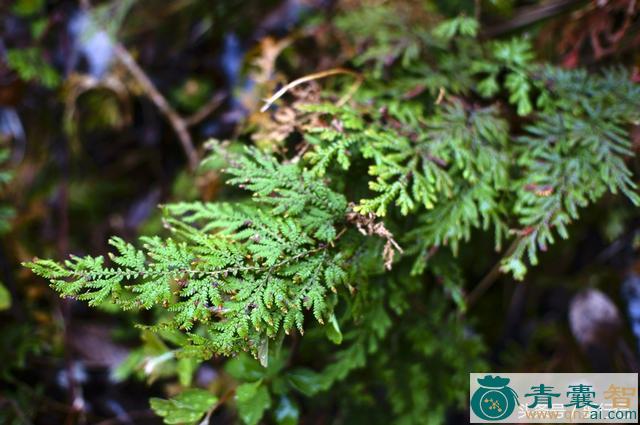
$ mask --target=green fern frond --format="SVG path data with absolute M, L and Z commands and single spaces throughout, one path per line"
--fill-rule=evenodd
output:
M 53 287 L 63 295 L 88 301 L 91 306 L 110 300 L 124 309 L 164 307 L 171 313 L 169 321 L 160 325 L 192 331 L 197 324 L 205 331 L 208 346 L 216 353 L 227 354 L 240 350 L 249 350 L 256 354 L 261 338 L 276 336 L 280 329 L 287 333 L 295 329 L 303 331 L 304 311 L 310 310 L 318 322 L 323 323 L 331 316 L 332 303 L 326 300 L 346 283 L 345 257 L 333 247 L 338 237 L 336 226 L 346 214 L 346 199 L 314 178 L 310 172 L 292 164 L 282 164 L 252 149 L 248 155 L 232 160 L 233 165 L 226 171 L 234 177 L 229 181 L 253 192 L 252 200 L 235 204 L 180 203 L 164 207 L 166 225 L 172 232 L 172 238 L 142 237 L 142 250 L 118 238 L 109 241 L 116 251 L 109 255 L 111 265 L 107 265 L 103 257 L 73 257 L 62 264 L 44 259 L 25 264 L 37 274 L 51 280 Z

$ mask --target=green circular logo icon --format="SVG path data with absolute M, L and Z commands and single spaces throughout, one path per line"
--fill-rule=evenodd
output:
M 511 379 L 488 375 L 483 378 L 477 379 L 480 386 L 473 394 L 470 405 L 475 415 L 484 420 L 495 421 L 506 419 L 513 413 L 515 406 L 519 404 L 517 395 L 514 390 L 507 386 Z

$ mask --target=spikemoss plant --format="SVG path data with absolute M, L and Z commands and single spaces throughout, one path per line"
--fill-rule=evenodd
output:
M 230 198 L 212 202 L 173 203 L 163 206 L 167 235 L 145 236 L 134 244 L 113 237 L 110 257 L 72 257 L 65 262 L 37 259 L 25 265 L 48 280 L 58 293 L 97 305 L 110 302 L 125 310 L 155 309 L 163 312 L 144 330 L 166 341 L 166 353 L 152 358 L 156 363 L 177 361 L 182 384 L 187 388 L 198 362 L 227 355 L 226 370 L 236 383 L 215 394 L 189 388 L 172 400 L 153 400 L 151 407 L 169 423 L 196 423 L 226 403 L 236 406 L 240 420 L 253 425 L 263 419 L 282 424 L 294 424 L 304 412 L 319 408 L 336 413 L 336 423 L 440 423 L 448 408 L 465 405 L 469 372 L 484 369 L 482 342 L 465 316 L 464 273 L 456 255 L 468 247 L 472 238 L 489 239 L 502 256 L 501 271 L 520 280 L 557 237 L 567 238 L 581 210 L 609 193 L 620 193 L 636 206 L 639 200 L 627 161 L 632 154 L 628 128 L 640 121 L 640 88 L 622 68 L 595 74 L 537 63 L 527 39 L 479 42 L 475 37 L 479 24 L 468 16 L 427 24 L 411 11 L 390 1 L 380 6 L 348 10 L 336 19 L 336 31 L 353 44 L 356 54 L 351 63 L 363 78 L 363 84 L 346 103 L 339 101 L 349 88 L 324 90 L 318 98 L 296 104 L 291 113 L 298 135 L 295 149 L 271 149 L 268 153 L 248 146 L 242 154 L 233 154 L 226 144 L 214 143 L 209 162 L 223 162 Z

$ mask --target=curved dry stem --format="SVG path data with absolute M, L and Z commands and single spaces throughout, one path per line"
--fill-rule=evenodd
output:
M 271 105 L 291 89 L 299 85 L 307 82 L 340 74 L 345 74 L 353 76 L 357 79 L 347 92 L 338 102 L 339 106 L 344 104 L 350 98 L 360 85 L 363 79 L 362 75 L 354 71 L 344 68 L 333 68 L 328 70 L 313 73 L 290 82 L 284 86 L 268 99 L 265 101 L 265 105 L 261 108 L 260 112 L 265 112 Z

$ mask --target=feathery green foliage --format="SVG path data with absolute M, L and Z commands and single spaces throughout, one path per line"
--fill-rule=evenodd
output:
M 180 203 L 166 206 L 166 225 L 172 233 L 171 238 L 141 237 L 142 250 L 118 238 L 112 238 L 110 242 L 115 249 L 107 265 L 103 257 L 73 257 L 62 265 L 49 260 L 39 260 L 28 264 L 37 274 L 47 277 L 62 295 L 88 301 L 91 306 L 110 300 L 125 309 L 163 307 L 172 312 L 171 319 L 157 326 L 192 331 L 195 324 L 204 324 L 203 334 L 193 334 L 193 341 L 209 353 L 231 354 L 241 349 L 258 354 L 267 337 L 274 337 L 281 328 L 287 333 L 296 329 L 303 333 L 304 310 L 311 310 L 317 321 L 324 322 L 331 314 L 331 295 L 345 284 L 344 257 L 335 247 L 338 237 L 336 229 L 346 213 L 346 200 L 296 165 L 282 164 L 252 148 L 246 155 L 233 161 L 228 173 L 235 177 L 228 181 L 254 192 L 251 201 L 235 204 Z
M 503 270 L 513 272 L 517 278 L 523 278 L 525 270 L 522 258 L 526 254 L 532 264 L 538 263 L 537 250 L 544 250 L 555 240 L 554 232 L 564 239 L 568 237 L 567 224 L 579 218 L 579 209 L 593 203 L 608 192 L 615 193 L 621 192 L 636 206 L 640 205 L 640 198 L 625 159 L 633 154 L 627 126 L 640 121 L 640 87 L 630 81 L 630 76 L 623 70 L 611 70 L 601 77 L 594 77 L 583 71 L 564 71 L 544 67 L 539 77 L 549 89 L 550 102 L 553 106 L 539 113 L 534 121 L 526 127 L 525 133 L 516 140 L 517 162 L 523 173 L 515 182 L 516 200 L 513 210 L 523 228 L 519 231 L 515 250 L 503 263 Z
M 10 155 L 10 150 L 6 145 L 0 134 L 0 189 L 4 192 L 6 187 L 13 177 L 13 173 L 6 168 Z M 15 214 L 14 208 L 4 202 L 5 200 L 3 195 L 0 204 L 0 235 L 10 231 L 11 221 Z M 4 310 L 10 307 L 11 303 L 11 294 L 0 280 L 0 311 Z
M 13 177 L 13 173 L 6 167 L 10 156 L 10 150 L 4 143 L 4 141 L 0 140 L 0 187 L 3 193 Z M 10 221 L 14 215 L 14 209 L 9 205 L 4 202 L 0 204 L 0 235 L 7 232 L 10 227 Z
M 35 80 L 47 88 L 56 88 L 60 83 L 60 77 L 53 67 L 44 60 L 41 50 L 35 47 L 24 49 L 11 49 L 6 52 L 6 58 L 8 66 L 16 72 L 17 72 L 21 79 L 26 81 Z

